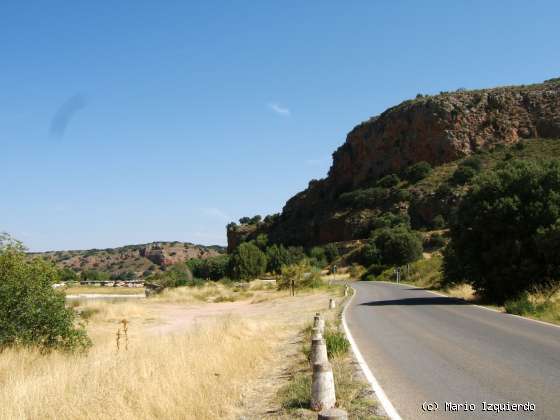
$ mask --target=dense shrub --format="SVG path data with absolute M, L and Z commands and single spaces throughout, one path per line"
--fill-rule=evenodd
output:
M 432 170 L 431 166 L 428 162 L 422 161 L 409 166 L 405 169 L 404 173 L 405 177 L 409 182 L 414 183 L 419 181 L 423 179 L 429 175 Z
M 57 281 L 57 269 L 52 264 L 40 259 L 27 260 L 21 246 L 3 235 L 0 239 L 0 352 L 3 348 L 15 345 L 35 346 L 44 351 L 55 349 L 70 351 L 86 350 L 91 344 L 83 326 L 75 326 L 75 313 L 72 308 L 65 308 L 65 295 L 53 289 L 51 285 Z
M 283 266 L 281 275 L 277 282 L 277 286 L 279 290 L 285 289 L 289 289 L 293 286 L 295 290 L 305 288 L 317 288 L 323 285 L 323 282 L 321 278 L 320 271 L 313 269 L 307 260 L 302 260 L 297 263 Z
M 370 240 L 362 247 L 360 254 L 360 261 L 362 265 L 368 267 L 379 262 L 381 258 L 381 254 L 379 249 L 377 247 L 374 240 Z
M 437 198 L 442 199 L 448 198 L 448 197 L 452 195 L 453 191 L 453 189 L 448 183 L 444 182 L 445 183 L 440 184 L 436 190 L 435 193 Z
M 81 272 L 80 277 L 81 280 L 96 281 L 106 281 L 110 279 L 110 274 L 108 273 L 95 270 L 91 269 L 93 270 L 85 270 Z
M 170 288 L 184 286 L 193 282 L 193 276 L 189 267 L 183 263 L 178 263 L 169 267 L 166 271 L 153 274 L 146 278 L 146 282 L 158 284 L 166 288 Z
M 76 273 L 71 269 L 67 267 L 63 268 L 63 269 L 59 270 L 58 275 L 59 281 L 66 282 L 74 282 L 79 280 L 79 279 Z
M 408 213 L 400 213 L 396 214 L 387 212 L 380 215 L 373 220 L 371 226 L 374 231 L 381 228 L 396 227 L 394 226 L 402 225 L 406 227 L 410 227 L 410 218 Z
M 232 254 L 230 259 L 229 270 L 231 277 L 237 279 L 242 279 L 246 280 L 255 278 L 265 273 L 267 265 L 267 257 L 257 246 L 252 243 L 241 243 Z
M 339 251 L 335 243 L 330 243 L 326 245 L 325 245 L 324 249 L 325 251 L 325 255 L 329 264 L 335 261 L 339 256 Z
M 382 203 L 389 198 L 389 189 L 378 187 L 371 187 L 373 188 L 361 189 L 344 193 L 339 196 L 343 204 L 357 208 L 365 208 L 374 207 Z
M 469 181 L 477 175 L 477 171 L 469 166 L 464 166 L 462 165 L 457 168 L 453 174 L 451 179 L 454 184 L 459 185 L 463 185 Z
M 377 186 L 385 188 L 390 188 L 399 184 L 400 180 L 399 176 L 396 174 L 389 174 L 377 181 Z
M 291 257 L 289 251 L 282 245 L 277 245 L 275 244 L 268 247 L 266 252 L 267 258 L 267 271 L 272 273 L 279 274 L 283 266 L 291 264 Z
M 263 251 L 265 251 L 268 244 L 268 235 L 263 233 L 264 234 L 259 234 L 254 241 L 254 243 L 257 247 Z
M 471 191 L 466 194 L 458 209 L 455 220 L 451 225 L 451 248 L 446 253 L 445 275 L 447 279 L 462 277 L 469 281 L 478 292 L 485 297 L 500 302 L 512 298 L 536 285 L 545 285 L 557 282 L 560 276 L 560 161 L 539 163 L 520 161 L 512 161 L 500 168 L 485 174 L 476 180 Z
M 365 269 L 362 265 L 354 263 L 349 267 L 348 272 L 349 274 L 351 279 L 360 279 L 365 271 Z
M 229 258 L 226 254 L 218 256 L 205 259 L 191 259 L 187 261 L 187 265 L 191 270 L 194 277 L 201 279 L 220 280 L 228 275 Z
M 317 246 L 312 248 L 309 251 L 309 257 L 311 265 L 322 268 L 323 267 L 327 264 L 327 260 L 325 252 L 325 248 Z
M 473 156 L 466 159 L 462 162 L 461 162 L 460 166 L 473 168 L 472 169 L 477 173 L 481 171 L 483 166 L 482 161 L 479 156 Z
M 403 189 L 399 189 L 391 192 L 391 200 L 398 203 L 403 202 L 407 202 L 411 200 L 412 199 L 412 195 L 409 190 Z
M 287 248 L 289 256 L 289 262 L 290 264 L 294 264 L 306 259 L 306 255 L 302 246 L 291 246 Z
M 442 215 L 436 215 L 432 220 L 432 227 L 435 229 L 441 229 L 445 227 L 445 220 Z
M 375 280 L 375 278 L 385 271 L 390 268 L 388 265 L 382 264 L 376 263 L 378 264 L 373 264 L 368 267 L 366 271 L 362 274 L 362 280 L 370 281 Z
M 422 257 L 422 242 L 416 233 L 403 226 L 398 226 L 393 228 L 382 228 L 374 232 L 373 241 L 379 252 L 381 262 L 386 265 L 403 265 L 414 261 Z

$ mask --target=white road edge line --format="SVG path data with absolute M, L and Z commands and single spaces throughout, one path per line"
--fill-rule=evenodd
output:
M 342 312 L 342 323 L 344 330 L 353 352 L 366 378 L 370 384 L 378 399 L 381 403 L 388 417 L 393 420 L 402 420 L 402 419 L 390 401 L 377 380 L 369 368 L 350 332 L 345 317 L 347 309 L 357 293 L 356 289 L 352 287 L 353 293 L 349 300 L 346 303 Z
M 555 324 L 544 321 L 538 320 L 531 318 L 505 312 L 492 308 L 477 304 L 471 303 L 463 299 L 454 297 L 440 292 L 425 289 L 415 285 L 401 282 L 400 284 L 412 287 L 417 289 L 421 289 L 427 292 L 438 295 L 444 297 L 455 299 L 459 299 L 464 301 L 468 304 L 472 306 L 487 310 L 501 314 L 522 319 L 557 328 L 560 328 L 560 325 Z M 397 283 L 385 281 L 377 281 L 375 282 L 397 285 Z

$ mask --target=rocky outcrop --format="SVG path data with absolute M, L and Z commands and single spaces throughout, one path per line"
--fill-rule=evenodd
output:
M 266 232 L 272 242 L 297 245 L 311 245 L 362 238 L 368 235 L 370 222 L 381 209 L 355 209 L 342 207 L 337 199 L 341 193 L 370 185 L 383 175 L 400 172 L 409 165 L 425 160 L 434 166 L 451 162 L 480 150 L 517 143 L 520 139 L 539 138 L 560 138 L 560 79 L 554 79 L 541 84 L 448 93 L 432 96 L 419 96 L 413 100 L 406 101 L 355 127 L 348 135 L 344 144 L 334 152 L 332 165 L 326 179 L 311 181 L 307 189 L 297 194 L 286 203 L 280 216 L 272 225 L 249 232 L 228 229 L 228 249 L 233 249 L 241 240 L 250 239 L 257 233 Z M 446 204 L 436 197 L 423 198 L 411 208 L 413 217 L 423 220 L 445 211 Z
M 542 84 L 519 87 L 508 87 L 474 91 L 464 91 L 417 98 L 394 107 L 354 128 L 348 135 L 345 143 L 333 155 L 333 164 L 329 172 L 328 181 L 331 186 L 338 189 L 357 187 L 367 179 L 389 173 L 397 173 L 407 166 L 423 160 L 435 165 L 452 161 L 486 147 L 497 144 L 512 144 L 523 138 L 560 138 L 560 80 L 556 79 Z
M 67 267 L 73 269 L 78 272 L 86 270 L 96 270 L 112 274 L 132 272 L 138 277 L 142 277 L 145 271 L 156 272 L 164 269 L 168 266 L 194 258 L 199 258 L 203 259 L 219 255 L 226 250 L 220 246 L 206 246 L 180 242 L 155 242 L 150 244 L 132 245 L 117 248 L 85 250 L 81 251 L 57 251 L 32 254 L 46 257 L 62 268 Z

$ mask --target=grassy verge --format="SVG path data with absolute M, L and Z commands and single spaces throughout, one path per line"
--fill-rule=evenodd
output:
M 329 359 L 333 369 L 337 401 L 337 406 L 346 409 L 350 419 L 378 419 L 385 418 L 377 416 L 377 405 L 371 394 L 370 386 L 361 378 L 350 354 L 350 345 L 347 340 L 340 324 L 340 315 L 343 307 L 339 304 L 339 309 L 330 313 L 325 327 L 324 338 L 326 342 Z M 282 408 L 281 418 L 316 418 L 317 414 L 310 409 L 311 386 L 312 369 L 309 361 L 310 353 L 311 331 L 312 325 L 310 324 L 301 331 L 302 345 L 297 359 L 289 369 L 290 381 L 277 392 Z M 337 286 L 337 291 L 342 296 L 342 287 Z
M 10 349 L 0 354 L 0 418 L 59 419 L 93 418 L 100 419 L 144 419 L 153 418 L 212 419 L 233 417 L 246 381 L 251 379 L 267 354 L 267 342 L 261 325 L 258 330 L 241 321 L 227 318 L 181 335 L 173 335 L 154 338 L 143 334 L 134 335 L 133 327 L 129 330 L 130 340 L 127 351 L 123 335 L 118 352 L 114 339 L 99 343 L 85 356 L 73 356 L 56 353 L 44 356 L 27 349 Z

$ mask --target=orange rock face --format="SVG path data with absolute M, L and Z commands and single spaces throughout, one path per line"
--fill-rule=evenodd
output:
M 335 189 L 356 186 L 368 178 L 399 171 L 414 162 L 425 161 L 437 165 L 455 160 L 490 145 L 515 143 L 521 138 L 560 138 L 560 81 L 546 83 L 524 87 L 510 87 L 444 94 L 407 101 L 355 127 L 348 135 L 345 143 L 333 155 L 333 162 L 328 179 Z

